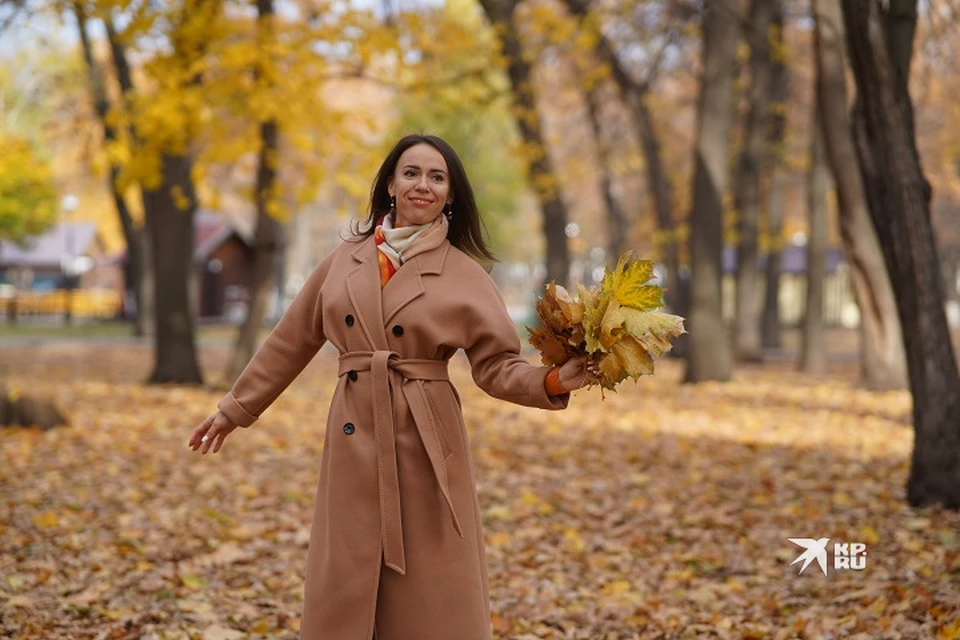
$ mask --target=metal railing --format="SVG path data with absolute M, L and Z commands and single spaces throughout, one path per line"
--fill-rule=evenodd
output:
M 5 291 L 0 294 L 0 311 L 8 321 L 14 321 L 18 318 L 55 316 L 96 319 L 110 319 L 122 314 L 123 308 L 123 297 L 119 292 L 105 289 L 83 289 L 67 290 L 59 289 L 48 291 Z

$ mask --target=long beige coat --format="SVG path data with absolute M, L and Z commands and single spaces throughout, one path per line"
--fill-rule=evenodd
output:
M 519 355 L 520 341 L 493 281 L 477 263 L 444 240 L 439 247 L 420 253 L 402 266 L 381 291 L 375 243 L 372 237 L 358 242 L 343 242 L 322 261 L 219 407 L 235 423 L 248 427 L 297 376 L 327 339 L 340 351 L 338 382 L 329 411 L 307 559 L 301 640 L 447 640 L 485 640 L 491 637 L 486 564 L 481 519 L 459 395 L 447 376 L 447 361 L 462 347 L 468 356 L 475 382 L 490 395 L 513 403 L 546 409 L 565 409 L 570 395 L 547 396 L 543 386 L 548 367 L 533 366 Z

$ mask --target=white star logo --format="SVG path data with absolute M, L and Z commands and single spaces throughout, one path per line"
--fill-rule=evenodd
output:
M 831 538 L 821 538 L 817 539 L 805 538 L 788 538 L 789 541 L 805 549 L 807 549 L 791 563 L 790 566 L 802 561 L 803 563 L 798 574 L 802 574 L 803 572 L 815 559 L 818 563 L 825 576 L 827 575 L 827 558 L 826 545 Z

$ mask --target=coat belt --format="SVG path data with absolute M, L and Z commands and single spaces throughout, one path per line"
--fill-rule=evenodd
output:
M 381 517 L 381 536 L 385 565 L 404 576 L 406 569 L 402 530 L 402 522 L 396 446 L 396 421 L 393 399 L 397 386 L 406 400 L 429 459 L 440 490 L 449 509 L 454 527 L 460 537 L 464 536 L 451 499 L 447 470 L 444 460 L 439 431 L 443 426 L 436 421 L 428 403 L 424 380 L 449 380 L 446 360 L 400 358 L 398 353 L 387 350 L 349 352 L 340 356 L 338 375 L 342 376 L 351 371 L 372 371 L 372 403 L 377 456 L 379 500 Z

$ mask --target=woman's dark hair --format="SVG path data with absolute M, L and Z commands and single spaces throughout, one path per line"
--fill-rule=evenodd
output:
M 462 163 L 454 150 L 447 142 L 436 136 L 431 135 L 411 134 L 400 139 L 386 157 L 379 169 L 372 187 L 368 216 L 364 224 L 354 224 L 351 230 L 355 236 L 366 238 L 374 234 L 377 220 L 390 210 L 391 197 L 388 191 L 389 181 L 393 176 L 400 157 L 406 150 L 418 144 L 428 144 L 441 153 L 448 167 L 451 191 L 454 201 L 451 207 L 453 214 L 449 220 L 448 239 L 453 246 L 479 260 L 496 261 L 483 238 L 484 228 L 476 203 L 473 191 Z

